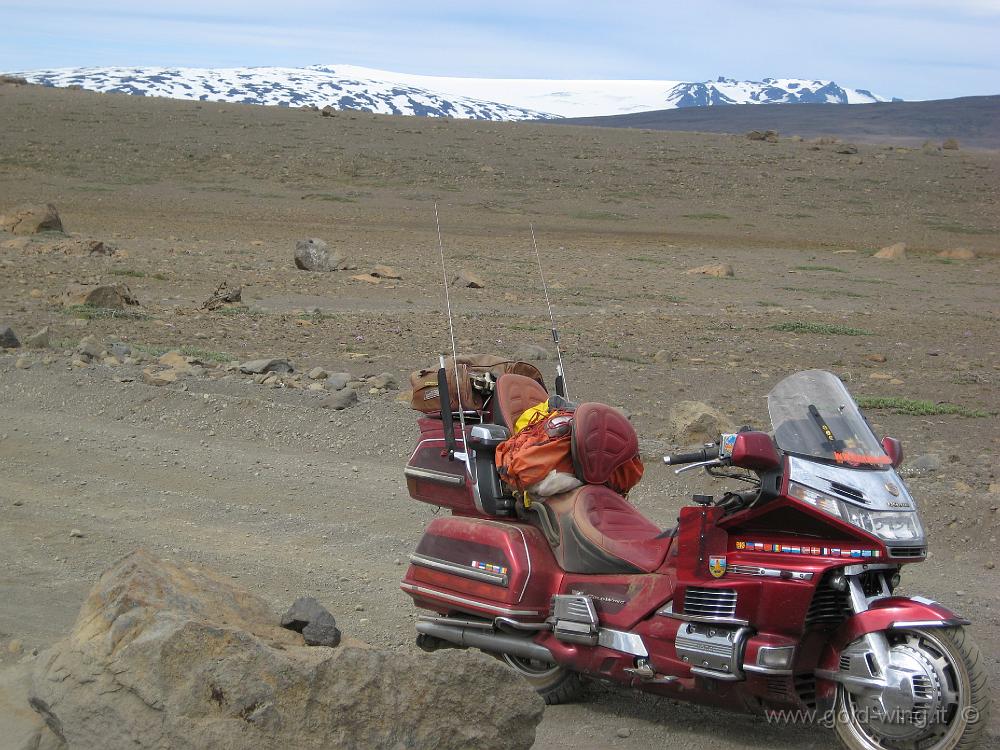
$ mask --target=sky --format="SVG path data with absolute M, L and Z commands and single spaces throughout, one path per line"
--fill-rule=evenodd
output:
M 1000 0 L 702 0 L 638 2 L 508 0 L 498 3 L 469 0 L 310 1 L 304 0 L 0 0 L 0 15 L 7 30 L 0 37 L 0 71 L 12 72 L 61 67 L 106 66 L 233 67 L 350 64 L 415 74 L 504 78 L 712 80 L 720 76 L 751 80 L 787 77 L 834 80 L 841 85 L 912 100 L 1000 93 Z

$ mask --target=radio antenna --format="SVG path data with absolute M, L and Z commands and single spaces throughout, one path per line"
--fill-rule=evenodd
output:
M 532 224 L 529 222 L 529 228 L 545 298 L 550 320 L 552 337 L 556 348 L 558 361 L 557 368 L 557 375 L 555 385 L 557 395 L 569 399 L 560 345 L 560 340 L 546 283 L 542 264 Z
M 460 456 L 472 470 L 468 455 L 468 447 L 466 439 L 466 427 L 464 409 L 461 399 L 461 388 L 459 382 L 456 341 L 455 337 L 447 271 L 444 253 L 442 236 L 437 203 L 435 202 L 434 211 L 439 251 L 441 263 L 451 346 L 453 360 L 454 378 L 458 402 L 459 417 L 462 430 L 462 441 L 464 449 L 464 455 Z M 439 398 L 442 405 L 448 404 L 450 413 L 449 393 L 447 388 L 441 393 L 441 385 L 445 385 L 439 383 Z M 453 417 L 449 412 L 445 425 L 453 424 Z M 444 371 L 444 358 L 441 357 L 441 371 Z M 445 416 L 442 411 L 442 419 L 444 423 Z

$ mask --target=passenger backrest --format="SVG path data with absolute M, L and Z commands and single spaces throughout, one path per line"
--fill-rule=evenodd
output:
M 515 374 L 503 374 L 498 378 L 495 391 L 496 415 L 497 421 L 512 431 L 519 416 L 530 407 L 547 400 L 548 394 L 544 387 L 535 380 L 527 376 Z
M 598 403 L 585 403 L 578 406 L 575 413 L 572 440 L 572 453 L 574 468 L 578 477 L 589 484 L 604 484 L 608 482 L 618 467 L 636 457 L 638 453 L 638 437 L 632 424 L 622 413 L 607 405 Z

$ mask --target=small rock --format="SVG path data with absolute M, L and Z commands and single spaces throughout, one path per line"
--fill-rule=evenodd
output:
M 670 352 L 666 350 L 658 350 L 653 356 L 653 361 L 657 363 L 671 362 L 674 361 L 674 355 Z
M 20 655 L 23 651 L 23 642 L 18 639 L 13 639 L 8 642 L 7 647 L 7 651 L 11 654 L 16 656 Z
M 940 470 L 942 463 L 940 456 L 936 454 L 924 454 L 909 462 L 909 467 L 913 470 L 930 473 Z
M 341 372 L 339 373 L 331 373 L 326 379 L 327 386 L 332 390 L 337 391 L 345 388 L 351 380 L 351 375 L 348 373 Z
M 321 391 L 325 392 L 327 390 L 326 386 L 322 383 L 311 383 L 307 389 L 311 391 L 317 391 L 317 392 Z
M 82 358 L 89 360 L 96 358 L 100 355 L 102 347 L 93 335 L 82 338 L 76 349 L 76 353 Z
M 322 400 L 320 404 L 321 408 L 336 410 L 337 411 L 349 408 L 358 402 L 358 396 L 356 391 L 351 388 L 345 388 L 336 391 L 326 398 Z
M 461 287 L 477 289 L 483 289 L 486 285 L 482 278 L 477 274 L 467 269 L 463 269 L 453 280 L 453 284 Z
M 845 144 L 838 146 L 835 150 L 836 153 L 841 154 L 850 155 L 858 153 L 858 149 L 855 145 L 851 144 Z
M 282 627 L 302 634 L 307 644 L 313 646 L 321 646 L 336 647 L 341 642 L 341 633 L 332 614 L 318 603 L 317 599 L 310 597 L 302 597 L 295 601 L 289 609 L 282 617 L 280 623 Z
M 83 538 L 84 534 L 80 530 L 76 529 L 71 529 L 69 536 L 72 538 Z
M 631 735 L 631 729 L 623 727 L 617 730 L 616 735 L 619 738 L 629 738 Z
M 307 374 L 308 378 L 315 380 L 318 380 L 327 378 L 329 374 L 324 368 L 320 367 L 315 367 L 310 369 Z
M 960 146 L 959 141 L 954 138 L 947 138 L 942 144 L 941 148 L 945 150 L 959 150 Z
M 188 359 L 177 350 L 172 350 L 160 355 L 157 360 L 159 364 L 178 369 L 187 369 L 189 364 Z
M 245 374 L 284 373 L 290 373 L 294 372 L 294 368 L 286 358 L 263 358 L 242 363 L 239 367 L 240 371 Z
M 394 268 L 386 265 L 376 265 L 370 273 L 371 276 L 390 280 L 400 280 L 402 277 L 398 274 Z
M 334 271 L 345 267 L 345 257 L 340 251 L 331 251 L 323 240 L 315 238 L 297 241 L 294 256 L 294 261 L 297 268 L 308 271 L 325 272 Z
M 385 390 L 394 389 L 398 386 L 397 377 L 393 374 L 388 372 L 384 372 L 376 376 L 372 377 L 367 380 L 367 384 L 374 389 L 383 389 Z
M 906 245 L 902 241 L 882 248 L 874 254 L 874 257 L 880 259 L 897 260 L 906 258 Z
M 123 342 L 116 342 L 111 345 L 110 352 L 113 356 L 123 359 L 130 356 L 132 354 L 132 350 L 130 346 Z
M 31 360 L 24 356 L 21 356 L 16 360 L 15 365 L 16 369 L 26 370 L 31 368 Z
M 360 274 L 356 275 L 352 275 L 350 279 L 375 285 L 381 284 L 381 278 L 374 276 L 370 274 Z
M 718 264 L 710 264 L 690 269 L 685 273 L 689 275 L 705 275 L 715 277 L 734 277 L 734 268 L 729 264 L 722 263 Z
M 866 356 L 866 360 L 877 363 L 883 363 L 887 361 L 885 356 L 879 353 L 876 353 Z
M 53 204 L 26 205 L 17 207 L 8 213 L 0 216 L 0 228 L 17 235 L 24 235 L 35 234 L 46 231 L 63 231 L 63 226 L 57 210 Z
M 50 343 L 50 332 L 48 327 L 46 326 L 26 338 L 25 343 L 26 347 L 34 349 L 43 349 L 48 347 Z
M 545 347 L 535 344 L 525 344 L 518 349 L 516 355 L 517 359 L 524 361 L 542 361 L 549 359 L 549 352 Z
M 673 437 L 677 442 L 688 445 L 696 443 L 703 443 L 716 440 L 721 433 L 734 431 L 734 425 L 728 417 L 705 403 L 692 401 L 681 401 L 676 403 L 670 408 L 669 421 Z
M 178 370 L 170 369 L 159 371 L 154 371 L 150 369 L 144 369 L 142 376 L 142 380 L 145 384 L 161 387 L 176 383 L 181 374 Z
M 22 345 L 13 331 L 9 326 L 7 327 L 0 328 L 0 348 L 18 348 Z

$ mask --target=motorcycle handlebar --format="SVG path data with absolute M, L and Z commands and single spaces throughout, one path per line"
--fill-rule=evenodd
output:
M 697 462 L 707 461 L 718 457 L 718 449 L 713 446 L 704 448 L 702 450 L 688 453 L 675 454 L 664 456 L 663 460 L 665 464 L 670 465 L 686 464 Z

